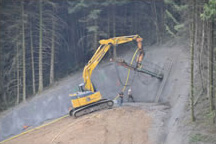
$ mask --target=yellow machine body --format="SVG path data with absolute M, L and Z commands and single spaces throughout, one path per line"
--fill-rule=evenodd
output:
M 71 94 L 69 95 L 71 99 L 71 102 L 73 106 L 73 108 L 77 108 L 80 107 L 85 106 L 94 102 L 96 102 L 102 99 L 101 93 L 99 91 L 95 92 L 94 93 L 90 91 L 85 91 L 87 92 L 79 92 L 75 94 Z

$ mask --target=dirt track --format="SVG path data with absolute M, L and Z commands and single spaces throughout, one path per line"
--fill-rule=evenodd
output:
M 148 129 L 150 128 L 151 124 L 151 118 L 143 109 L 139 109 L 136 107 L 124 106 L 120 108 L 115 108 L 110 110 L 106 110 L 98 112 L 85 116 L 81 117 L 77 119 L 70 117 L 65 118 L 55 123 L 40 129 L 39 129 L 7 142 L 7 144 L 41 144 L 86 144 L 121 144 L 119 143 L 126 144 L 150 144 L 148 133 Z

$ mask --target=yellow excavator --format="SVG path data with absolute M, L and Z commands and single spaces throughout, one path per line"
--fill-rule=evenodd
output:
M 73 94 L 68 95 L 70 96 L 73 108 L 69 111 L 70 116 L 78 117 L 89 113 L 103 109 L 107 109 L 112 108 L 113 104 L 113 101 L 108 99 L 102 99 L 102 97 L 100 91 L 97 91 L 91 80 L 91 76 L 93 71 L 102 59 L 112 46 L 115 47 L 120 44 L 122 44 L 133 41 L 137 41 L 137 45 L 139 53 L 136 62 L 137 62 L 136 67 L 133 68 L 123 61 L 119 60 L 113 60 L 115 61 L 123 66 L 130 68 L 135 69 L 141 66 L 141 62 L 142 62 L 144 56 L 144 52 L 142 46 L 142 38 L 138 35 L 133 35 L 129 36 L 124 36 L 101 40 L 99 41 L 100 45 L 92 57 L 88 62 L 88 64 L 84 67 L 83 74 L 84 83 L 79 84 L 79 91 Z

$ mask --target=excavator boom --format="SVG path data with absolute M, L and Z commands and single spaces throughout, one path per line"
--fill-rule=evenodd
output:
M 87 65 L 84 67 L 83 76 L 85 87 L 86 90 L 91 90 L 89 91 L 95 92 L 94 86 L 93 85 L 91 81 L 91 76 L 93 71 L 104 56 L 113 44 L 113 46 L 114 46 L 125 43 L 130 42 L 134 40 L 137 40 L 138 42 L 138 48 L 140 52 L 141 54 L 142 52 L 142 58 L 139 58 L 139 62 L 141 62 L 143 58 L 144 54 L 141 43 L 142 39 L 139 35 L 132 35 L 130 36 L 126 36 L 116 37 L 104 40 L 101 40 L 99 41 L 100 45 L 93 56 L 92 57 L 89 61 Z

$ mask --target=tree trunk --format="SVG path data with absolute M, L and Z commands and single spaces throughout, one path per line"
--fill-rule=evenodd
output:
M 210 105 L 210 111 L 213 111 L 214 109 L 213 94 L 213 89 L 214 91 L 213 86 L 213 54 L 214 50 L 212 41 L 213 40 L 212 35 L 213 37 L 212 32 L 212 22 L 210 22 L 209 25 L 209 32 L 208 30 L 209 36 L 208 35 L 209 42 L 208 40 L 209 45 L 208 43 L 209 49 L 209 58 L 208 62 L 209 70 L 209 79 L 208 83 L 209 81 L 208 88 L 208 94 Z
M 138 30 L 138 28 L 137 24 L 139 20 L 138 21 L 139 15 L 139 13 L 137 8 L 136 8 L 135 8 L 133 14 L 134 12 L 134 16 L 133 19 L 134 17 L 133 22 L 133 27 L 134 31 L 133 29 L 133 34 L 137 34 Z M 134 5 L 136 6 L 134 7 L 138 7 L 137 6 L 136 2 Z
M 54 81 L 54 67 L 55 53 L 55 22 L 53 16 L 52 18 L 52 40 L 51 51 L 51 55 L 50 70 L 50 83 L 51 85 Z
M 16 67 L 17 79 L 16 77 L 17 81 L 17 97 L 16 104 L 18 105 L 19 104 L 20 94 L 20 80 L 19 67 L 19 52 L 18 43 L 17 45 L 17 50 L 16 63 Z
M 213 17 L 212 20 L 212 42 L 213 56 L 213 63 L 214 61 L 215 54 L 214 50 L 216 50 L 216 35 L 215 37 L 216 33 L 216 28 L 215 30 L 216 27 L 215 26 L 216 22 L 216 18 Z M 213 123 L 215 123 L 216 119 L 216 112 L 215 108 L 216 104 L 216 97 L 213 93 L 213 106 L 214 110 Z M 213 69 L 215 69 L 214 62 L 213 65 L 214 66 Z M 216 77 L 213 77 L 213 81 L 214 79 Z M 214 91 L 216 90 L 214 89 L 213 89 Z
M 112 30 L 113 28 L 113 37 L 117 36 L 116 35 L 116 27 L 115 14 L 115 5 L 112 5 L 113 11 L 112 11 L 113 25 L 111 26 L 113 26 Z M 115 60 L 117 56 L 116 46 L 114 46 L 113 49 L 113 56 Z
M 159 32 L 158 19 L 156 6 L 155 1 L 152 1 L 152 8 L 154 15 L 155 19 L 154 24 L 155 24 L 155 28 L 156 36 L 157 44 L 160 43 Z
M 40 0 L 39 3 L 39 83 L 38 92 L 42 92 L 43 90 L 43 49 L 42 44 L 43 38 L 43 34 L 42 29 L 43 31 L 43 26 L 42 11 L 42 0 Z
M 34 60 L 34 52 L 33 41 L 32 26 L 30 26 L 30 41 L 31 55 L 31 59 L 32 73 L 32 89 L 34 95 L 36 93 L 35 80 L 35 75 Z
M 22 0 L 21 4 L 22 16 L 22 49 L 23 55 L 22 53 L 23 67 L 23 100 L 25 103 L 26 99 L 26 55 L 25 40 L 25 33 L 24 18 L 24 3 Z
M 107 23 L 107 38 L 110 38 L 110 19 L 111 21 L 110 15 L 110 11 L 107 11 L 107 18 L 108 16 Z M 112 54 L 112 51 L 110 49 L 109 51 L 109 55 L 111 58 Z
M 128 17 L 127 13 L 128 15 L 127 11 L 128 13 L 127 9 L 127 5 L 125 5 L 124 8 L 124 19 L 123 17 L 124 21 L 123 26 L 126 27 L 127 27 L 127 18 Z M 122 34 L 126 33 L 125 32 L 125 29 L 122 29 Z M 128 31 L 127 30 L 127 32 L 128 32 Z
M 192 14 L 193 20 L 192 24 L 191 37 L 191 84 L 190 91 L 191 89 L 190 96 L 190 100 L 191 114 L 191 118 L 193 122 L 195 121 L 194 108 L 194 50 L 195 34 L 195 6 L 196 2 L 197 1 L 193 0 L 193 10 Z
M 199 66 L 199 70 L 201 81 L 202 89 L 204 92 L 205 88 L 204 80 L 203 76 L 203 72 L 202 67 L 203 69 L 202 64 L 202 56 L 204 47 L 205 37 L 205 21 L 203 21 L 202 24 L 202 33 L 201 40 L 201 44 L 199 52 L 199 57 L 198 55 L 199 59 L 198 58 Z
M 2 43 L 0 43 L 0 99 L 3 94 L 3 65 L 2 52 L 3 54 L 2 49 Z M 2 37 L 1 38 L 2 40 Z
M 94 41 L 93 48 L 95 52 L 97 50 L 97 46 L 98 40 L 97 39 L 98 33 L 98 29 L 96 29 L 94 33 Z M 97 26 L 97 20 L 94 20 L 94 25 Z
M 17 76 L 16 74 L 17 79 L 16 77 L 17 81 L 17 97 L 16 104 L 19 104 L 20 94 L 20 86 L 19 88 L 20 84 L 20 80 L 19 67 L 19 48 L 18 43 L 16 47 L 17 47 L 16 63 L 16 72 Z

